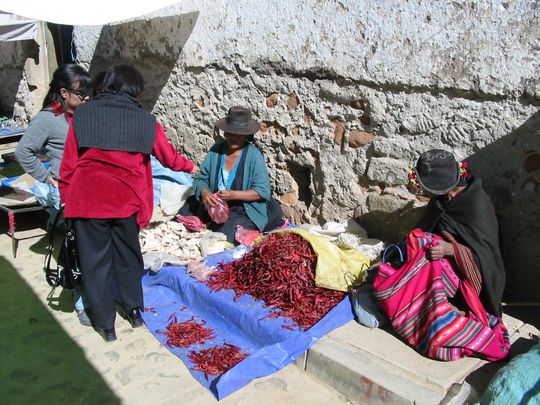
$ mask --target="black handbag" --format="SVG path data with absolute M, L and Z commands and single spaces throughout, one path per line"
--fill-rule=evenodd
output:
M 66 289 L 73 289 L 81 284 L 82 276 L 78 262 L 76 235 L 69 219 L 65 219 L 65 233 L 59 253 L 56 268 L 51 267 L 51 261 L 54 250 L 54 237 L 58 224 L 59 220 L 63 214 L 63 209 L 60 209 L 57 213 L 48 234 L 49 242 L 46 253 L 44 264 L 45 279 L 51 287 L 56 287 L 60 286 Z

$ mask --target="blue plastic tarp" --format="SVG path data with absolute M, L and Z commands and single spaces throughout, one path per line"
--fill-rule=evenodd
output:
M 153 156 L 151 156 L 151 163 L 153 182 L 154 199 L 153 200 L 154 206 L 160 206 L 161 186 L 166 183 L 173 183 L 183 185 L 192 185 L 192 177 L 190 173 L 174 171 L 165 167 Z
M 183 361 L 193 376 L 219 400 L 248 384 L 253 379 L 271 374 L 286 366 L 299 357 L 322 336 L 353 319 L 353 314 L 348 296 L 322 318 L 319 322 L 306 331 L 294 326 L 292 321 L 286 318 L 266 318 L 273 310 L 264 307 L 264 302 L 247 295 L 241 296 L 235 303 L 233 299 L 235 294 L 233 290 L 210 291 L 205 282 L 199 282 L 186 273 L 185 266 L 175 267 L 165 266 L 157 273 L 146 273 L 143 278 L 144 301 L 146 310 L 143 315 L 146 324 L 151 333 L 166 347 Z M 192 370 L 193 365 L 188 358 L 189 350 L 197 351 L 215 346 L 222 346 L 224 342 L 235 345 L 249 356 L 220 376 L 209 376 L 208 381 L 202 372 Z M 173 313 L 179 323 L 192 319 L 206 321 L 205 327 L 214 329 L 215 338 L 201 345 L 194 345 L 188 348 L 169 347 L 166 343 L 167 336 L 157 331 L 165 332 Z M 212 267 L 220 262 L 231 262 L 233 250 L 229 250 L 220 254 L 209 256 L 205 261 Z

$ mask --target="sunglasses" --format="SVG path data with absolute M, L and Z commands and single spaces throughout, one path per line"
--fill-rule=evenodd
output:
M 77 96 L 80 100 L 81 101 L 85 100 L 85 99 L 90 96 L 84 91 L 69 89 L 65 89 L 68 91 L 73 94 Z

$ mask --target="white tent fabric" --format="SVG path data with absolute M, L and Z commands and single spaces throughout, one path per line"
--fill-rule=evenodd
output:
M 128 1 L 102 0 L 87 1 L 73 0 L 57 0 L 53 1 L 39 0 L 0 0 L 0 10 L 11 13 L 31 19 L 45 21 L 59 24 L 74 25 L 102 25 L 134 18 L 139 17 L 165 7 L 179 2 L 181 0 L 132 0 Z
M 33 40 L 37 41 L 37 37 L 39 28 L 39 22 L 0 11 L 0 42 L 5 41 Z

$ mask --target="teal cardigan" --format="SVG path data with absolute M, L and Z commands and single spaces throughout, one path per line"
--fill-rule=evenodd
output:
M 261 232 L 268 223 L 267 202 L 271 197 L 270 181 L 265 161 L 263 156 L 259 149 L 252 144 L 247 143 L 242 152 L 246 154 L 243 178 L 242 191 L 250 190 L 254 190 L 261 196 L 262 200 L 251 202 L 242 202 L 247 215 Z M 221 151 L 226 149 L 224 147 L 224 141 L 213 145 L 200 166 L 200 172 L 193 182 L 196 197 L 200 202 L 201 191 L 206 188 L 215 193 L 218 189 L 216 182 L 218 166 Z

